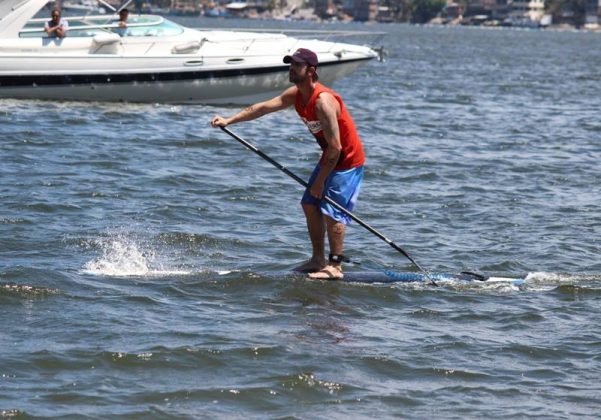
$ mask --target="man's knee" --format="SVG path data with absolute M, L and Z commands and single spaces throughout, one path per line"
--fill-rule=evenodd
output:
M 345 228 L 345 224 L 336 220 L 329 216 L 325 216 L 327 226 L 332 228 L 335 232 L 344 232 Z
M 305 214 L 312 214 L 321 213 L 319 207 L 313 204 L 305 203 L 301 203 L 302 207 Z

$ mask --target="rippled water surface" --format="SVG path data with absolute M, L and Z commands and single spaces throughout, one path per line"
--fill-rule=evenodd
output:
M 310 253 L 299 201 L 302 191 L 294 182 L 207 122 L 216 113 L 229 115 L 238 109 L 225 107 L 19 101 L 0 100 L 0 416 L 86 416 L 102 418 L 278 417 L 319 418 L 374 417 L 536 417 L 547 418 L 596 417 L 601 409 L 601 297 L 599 160 L 601 76 L 600 34 L 373 25 L 351 28 L 387 32 L 388 62 L 370 63 L 334 86 L 342 94 L 362 134 L 369 160 L 357 214 L 408 250 L 420 264 L 433 271 L 478 271 L 493 275 L 526 277 L 525 286 L 444 283 L 437 287 L 422 284 L 366 285 L 309 282 L 285 273 Z M 293 111 L 288 111 L 231 127 L 296 173 L 306 178 L 319 152 Z M 414 269 L 402 255 L 356 224 L 347 233 L 346 254 L 399 270 Z M 198 21 L 204 25 L 243 25 L 249 22 Z

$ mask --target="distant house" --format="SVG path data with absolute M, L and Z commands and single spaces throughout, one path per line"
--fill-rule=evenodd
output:
M 353 5 L 353 9 L 352 16 L 355 21 L 371 21 L 375 20 L 378 14 L 378 0 L 354 0 Z
M 201 9 L 200 2 L 197 0 L 171 0 L 170 12 L 171 14 L 185 16 L 199 16 Z
M 511 4 L 509 16 L 514 22 L 540 22 L 545 13 L 545 0 L 513 0 Z
M 389 23 L 394 21 L 394 19 L 393 10 L 388 6 L 378 6 L 378 9 L 376 19 L 378 22 L 385 23 Z
M 593 26 L 598 25 L 601 21 L 601 0 L 586 0 L 586 11 L 585 24 Z
M 484 24 L 487 22 L 499 22 L 505 20 L 509 14 L 512 0 L 472 0 L 459 2 L 458 0 L 447 0 L 447 4 L 443 10 L 442 17 L 450 21 L 463 18 L 462 24 Z
M 230 2 L 225 5 L 226 10 L 228 15 L 238 17 L 258 17 L 258 14 L 262 13 L 272 8 L 273 4 L 271 0 L 260 0 L 244 1 L 236 0 Z
M 314 14 L 323 19 L 328 19 L 336 15 L 337 9 L 335 5 L 333 0 L 315 0 L 314 4 Z
M 244 17 L 247 11 L 248 5 L 246 2 L 235 1 L 235 2 L 228 3 L 226 6 L 227 13 L 231 16 L 238 17 Z
M 501 20 L 507 17 L 509 13 L 511 2 L 513 0 L 473 0 L 468 3 L 467 8 L 464 13 L 466 16 L 481 15 L 485 15 L 492 19 L 496 19 Z
M 464 12 L 465 12 L 465 8 L 463 4 L 454 2 L 450 2 L 446 4 L 445 8 L 443 8 L 443 14 L 446 18 L 451 20 L 459 18 L 459 17 L 463 16 Z

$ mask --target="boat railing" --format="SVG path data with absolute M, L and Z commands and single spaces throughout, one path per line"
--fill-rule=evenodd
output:
M 82 15 L 80 16 L 74 16 L 62 17 L 69 22 L 76 21 L 84 22 L 91 21 L 106 21 L 119 19 L 117 15 L 104 15 L 100 16 L 96 15 Z M 140 19 L 144 20 L 136 24 L 153 25 L 158 25 L 164 22 L 165 18 L 161 16 L 157 15 L 141 15 Z M 49 18 L 33 18 L 27 22 L 38 22 L 45 23 Z M 134 24 L 131 19 L 127 24 Z
M 367 36 L 372 36 L 374 41 L 364 44 L 377 52 L 379 61 L 384 61 L 387 53 L 383 46 L 378 43 L 388 34 L 384 32 L 351 31 L 313 30 L 305 30 L 301 29 L 291 30 L 275 30 L 260 28 L 228 28 L 228 31 L 246 33 L 251 32 L 272 34 L 278 37 L 285 35 L 293 35 L 292 39 L 298 39 L 297 43 L 292 45 L 290 49 L 295 49 L 296 45 L 307 39 L 317 39 L 330 42 L 331 46 L 325 52 L 333 53 L 336 55 L 343 53 L 348 44 L 346 42 L 336 41 L 335 38 L 345 38 L 353 36 L 361 36 L 363 40 Z M 246 41 L 241 50 L 248 52 L 255 43 L 266 42 L 271 42 L 273 38 L 263 36 L 254 38 L 245 36 L 242 38 L 236 38 L 220 40 L 205 38 L 202 41 L 215 44 L 236 44 L 240 45 L 241 41 Z M 299 34 L 307 36 L 299 36 Z M 198 27 L 197 30 L 202 30 Z
M 83 30 L 98 29 L 110 29 L 119 28 L 119 25 L 117 23 L 113 24 L 95 25 L 90 25 L 78 27 L 70 28 L 69 30 L 70 32 Z M 42 29 L 36 28 L 29 29 L 22 29 L 19 33 L 36 33 L 43 32 L 43 27 Z M 128 26 L 128 28 L 141 27 L 146 27 L 149 25 L 141 24 L 133 24 Z
M 70 23 L 69 32 L 70 33 L 83 30 L 101 30 L 112 31 L 113 29 L 120 28 L 116 17 L 112 16 L 74 16 L 63 18 Z M 154 19 L 139 22 L 131 21 L 126 24 L 128 29 L 134 28 L 159 26 L 165 22 L 164 18 L 160 16 L 153 16 Z M 19 31 L 22 34 L 39 33 L 44 31 L 43 24 L 49 20 L 46 18 L 29 19 L 28 25 L 41 24 L 41 27 L 24 28 Z M 104 21 L 104 23 L 91 23 L 95 21 Z M 70 25 L 76 23 L 72 26 Z
M 293 35 L 298 38 L 314 38 L 318 36 L 320 40 L 327 41 L 334 38 L 363 37 L 373 38 L 373 43 L 378 43 L 389 33 L 380 31 L 378 32 L 351 30 L 323 30 L 301 29 L 283 29 L 261 28 L 228 28 L 227 31 L 253 32 L 260 33 L 269 33 L 278 34 Z M 194 28 L 197 30 L 208 30 L 205 28 Z

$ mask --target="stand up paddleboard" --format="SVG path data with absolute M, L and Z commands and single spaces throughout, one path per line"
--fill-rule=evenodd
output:
M 525 283 L 525 279 L 519 278 L 483 276 L 478 274 L 465 272 L 457 274 L 443 273 L 430 273 L 427 277 L 425 274 L 416 272 L 399 272 L 388 270 L 380 272 L 374 271 L 344 271 L 344 277 L 340 280 L 334 280 L 352 283 L 365 283 L 369 284 L 380 283 L 413 283 L 418 282 L 431 283 L 432 281 L 441 282 L 460 282 L 483 283 L 502 283 L 516 286 L 520 286 Z M 311 281 L 316 281 L 312 278 Z

